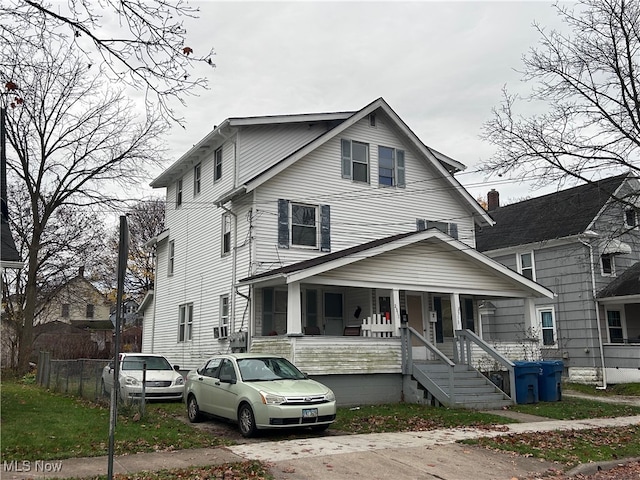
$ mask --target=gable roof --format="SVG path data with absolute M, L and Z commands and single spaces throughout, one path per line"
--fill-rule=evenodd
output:
M 622 174 L 564 190 L 494 209 L 489 212 L 495 223 L 494 227 L 476 229 L 476 248 L 480 251 L 486 251 L 577 235 L 584 233 L 611 197 L 631 174 Z
M 3 268 L 22 268 L 24 264 L 16 248 L 14 240 L 11 233 L 9 223 L 2 214 L 0 221 L 1 222 L 0 239 L 0 259 Z
M 542 297 L 553 298 L 554 294 L 550 290 L 510 269 L 434 228 L 422 231 L 414 231 L 395 235 L 375 240 L 349 248 L 317 257 L 251 276 L 240 280 L 239 284 L 250 284 L 261 283 L 265 284 L 288 283 L 299 281 L 365 260 L 381 256 L 388 252 L 399 251 L 403 248 L 426 241 L 433 241 L 445 248 L 438 255 L 453 253 L 466 262 L 473 265 L 475 271 L 484 270 L 488 272 L 493 276 L 499 277 L 506 281 L 509 285 L 536 297 Z M 415 257 L 411 253 L 407 253 L 411 258 L 411 262 L 415 262 Z
M 221 205 L 231 200 L 236 196 L 250 192 L 348 128 L 375 111 L 380 110 L 386 114 L 400 135 L 420 153 L 422 158 L 434 167 L 444 182 L 461 197 L 471 212 L 475 222 L 484 225 L 490 225 L 494 222 L 478 203 L 454 177 L 453 173 L 466 169 L 463 164 L 425 145 L 386 102 L 383 98 L 378 98 L 360 110 L 353 112 L 338 112 L 330 113 L 286 115 L 261 117 L 229 118 L 217 127 L 151 183 L 151 187 L 166 187 L 186 172 L 201 159 L 204 154 L 221 145 L 231 133 L 233 127 L 256 125 L 318 121 L 325 121 L 328 125 L 327 130 L 269 166 L 241 185 L 235 185 L 228 191 L 221 194 L 214 203 Z

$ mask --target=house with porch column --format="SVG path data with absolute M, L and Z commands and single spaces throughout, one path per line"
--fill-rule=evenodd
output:
M 513 359 L 524 358 L 530 346 L 515 342 L 489 346 L 473 333 L 481 330 L 485 305 L 497 299 L 518 299 L 531 308 L 510 319 L 525 326 L 535 320 L 535 299 L 554 297 L 551 291 L 475 250 L 475 227 L 490 227 L 494 222 L 454 177 L 465 166 L 422 142 L 381 97 L 357 111 L 234 118 L 225 120 L 151 183 L 167 190 L 166 231 L 149 242 L 157 246 L 156 287 L 141 304 L 144 315 L 143 351 L 161 353 L 188 369 L 197 368 L 212 354 L 231 351 L 274 352 L 289 358 L 305 372 L 333 388 L 341 404 L 373 403 L 406 400 L 460 406 L 485 407 L 512 403 L 512 391 L 502 391 L 477 372 L 467 352 L 478 351 L 513 374 Z

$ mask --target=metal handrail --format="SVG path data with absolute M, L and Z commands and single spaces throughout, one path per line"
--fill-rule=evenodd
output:
M 473 332 L 470 330 L 466 329 L 464 330 L 456 330 L 455 334 L 457 342 L 455 345 L 455 351 L 456 359 L 460 362 L 471 366 L 472 360 L 472 355 L 471 344 L 472 342 L 482 349 L 500 364 L 504 366 L 509 373 L 510 385 L 510 397 L 515 402 L 516 397 L 515 364 L 496 350 Z M 457 347 L 459 342 L 460 348 Z

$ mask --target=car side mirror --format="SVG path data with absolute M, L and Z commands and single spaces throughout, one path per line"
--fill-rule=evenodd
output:
M 223 383 L 235 384 L 237 383 L 236 379 L 228 375 L 223 375 L 225 376 L 221 376 L 219 380 Z
M 174 371 L 178 372 L 178 374 L 180 369 L 179 365 L 174 365 L 173 367 Z

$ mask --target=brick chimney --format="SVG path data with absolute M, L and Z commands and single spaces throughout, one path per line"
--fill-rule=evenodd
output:
M 488 211 L 491 211 L 496 209 L 500 207 L 499 194 L 499 192 L 494 189 L 491 189 L 487 196 L 487 207 Z

